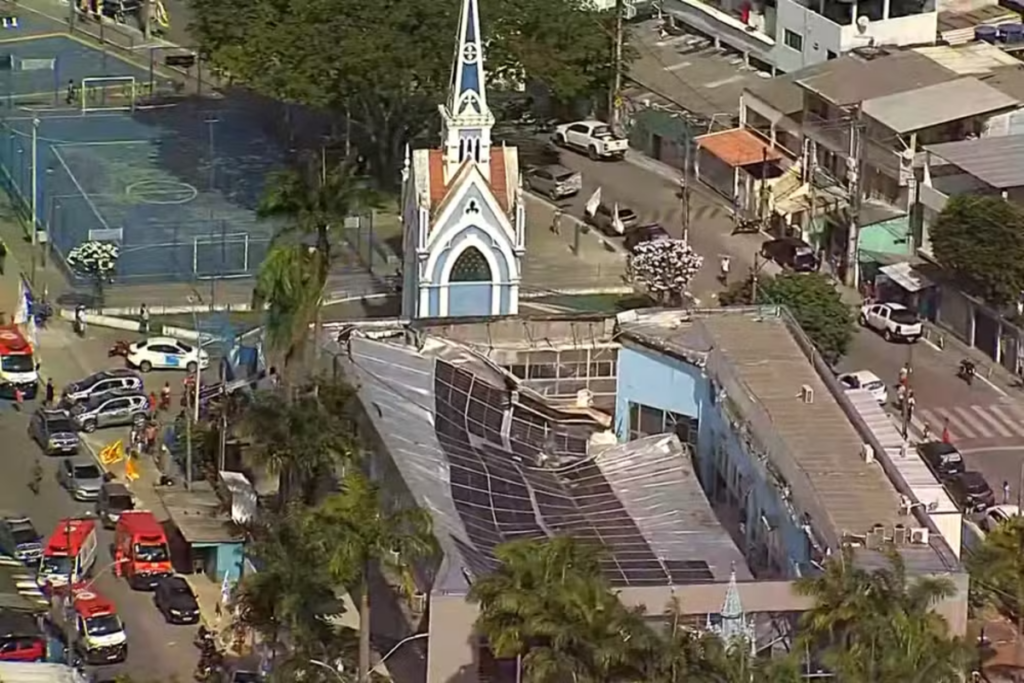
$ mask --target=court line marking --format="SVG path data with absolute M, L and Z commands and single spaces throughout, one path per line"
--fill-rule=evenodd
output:
M 40 40 L 44 40 L 56 38 L 67 38 L 68 34 L 54 32 L 50 33 L 30 35 L 4 39 L 0 40 L 0 45 L 9 44 L 30 42 Z
M 70 169 L 58 149 L 54 148 L 52 151 L 54 155 L 61 164 L 71 180 L 95 215 L 105 230 L 110 230 L 109 224 L 105 218 L 99 211 L 89 194 L 84 190 L 75 174 Z

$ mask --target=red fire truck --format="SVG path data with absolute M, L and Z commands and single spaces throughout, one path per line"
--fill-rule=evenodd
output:
M 35 397 L 38 387 L 38 376 L 32 346 L 16 325 L 5 325 L 0 327 L 0 395 L 9 398 L 14 398 L 16 388 L 20 388 L 25 399 L 31 399 Z
M 167 537 L 163 527 L 152 512 L 144 510 L 130 510 L 121 513 L 115 530 L 114 559 L 116 563 L 114 570 L 116 575 L 124 576 L 131 587 L 137 590 L 155 589 L 161 578 L 173 574 L 173 570 Z

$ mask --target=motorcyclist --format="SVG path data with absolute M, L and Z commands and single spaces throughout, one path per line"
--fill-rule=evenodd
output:
M 75 332 L 81 336 L 85 336 L 86 323 L 85 319 L 86 307 L 81 304 L 76 306 L 74 314 L 74 322 Z
M 965 358 L 960 361 L 960 364 L 958 374 L 969 384 L 971 384 L 976 373 L 976 366 L 972 360 Z

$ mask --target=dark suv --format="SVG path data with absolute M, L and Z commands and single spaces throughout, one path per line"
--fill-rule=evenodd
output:
M 30 437 L 38 444 L 46 455 L 70 455 L 77 454 L 80 445 L 77 430 L 68 412 L 60 409 L 54 409 L 40 408 L 35 411 L 30 420 L 28 429 Z
M 812 272 L 818 269 L 818 258 L 813 248 L 801 239 L 794 237 L 785 237 L 766 241 L 761 248 L 761 254 L 764 258 L 774 261 L 780 266 L 798 272 Z
M 143 380 L 137 372 L 129 369 L 115 369 L 96 373 L 69 385 L 64 390 L 61 404 L 68 406 L 83 402 L 95 397 L 115 391 L 128 392 L 143 392 Z
M 963 457 L 954 445 L 940 441 L 932 441 L 917 445 L 917 449 L 925 463 L 941 481 L 963 473 L 966 469 Z
M 649 224 L 640 226 L 627 230 L 625 235 L 624 244 L 625 248 L 629 251 L 633 251 L 641 243 L 673 239 L 665 228 L 658 224 Z
M 966 471 L 946 481 L 949 492 L 955 503 L 966 513 L 982 511 L 995 504 L 995 495 L 988 483 L 981 474 L 975 471 Z

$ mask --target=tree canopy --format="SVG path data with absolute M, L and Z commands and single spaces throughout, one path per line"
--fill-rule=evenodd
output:
M 450 79 L 459 5 L 458 0 L 424 0 L 417 2 L 345 0 L 191 0 L 195 18 L 190 29 L 210 62 L 252 90 L 273 99 L 326 109 L 341 114 L 348 112 L 353 129 L 352 142 L 369 161 L 372 174 L 389 183 L 395 183 L 404 143 L 430 132 L 437 124 L 437 105 L 444 101 Z M 595 11 L 583 0 L 482 0 L 480 14 L 487 45 L 487 66 L 492 86 L 540 83 L 557 101 L 569 102 L 607 91 L 612 63 L 612 20 L 609 14 Z
M 827 363 L 834 364 L 846 353 L 854 331 L 855 319 L 849 306 L 842 301 L 840 293 L 826 276 L 815 273 L 784 273 L 775 277 L 759 276 L 757 283 L 757 305 L 785 305 Z M 722 306 L 749 305 L 752 301 L 753 293 L 752 280 L 748 279 L 736 283 L 720 295 L 719 301 Z
M 1002 306 L 1016 302 L 1024 288 L 1024 210 L 998 196 L 960 195 L 952 197 L 930 230 L 933 253 L 942 265 L 953 273 L 964 290 L 982 298 L 993 306 Z

